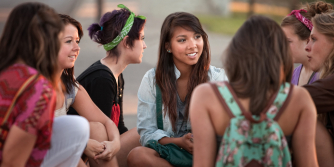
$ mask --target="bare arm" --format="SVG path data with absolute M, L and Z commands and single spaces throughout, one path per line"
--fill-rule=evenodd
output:
M 21 129 L 15 125 L 13 125 L 10 130 L 7 137 L 6 142 L 4 146 L 3 153 L 3 159 L 1 165 L 1 167 L 23 167 L 25 166 L 30 155 L 37 138 L 37 136 L 27 132 Z
M 194 139 L 194 154 L 193 161 L 194 159 L 193 167 L 200 167 L 205 166 L 207 167 L 214 166 L 216 155 L 216 141 L 214 127 L 212 121 L 210 117 L 210 112 L 206 105 L 211 103 L 205 103 L 202 97 L 207 97 L 207 90 L 210 88 L 208 84 L 204 84 L 206 85 L 201 85 L 196 88 L 193 93 L 190 103 L 190 117 Z
M 84 117 L 90 122 L 99 122 L 103 124 L 106 128 L 108 137 L 112 144 L 114 148 L 113 153 L 114 156 L 119 150 L 120 148 L 120 137 L 119 132 L 115 124 L 96 106 L 84 88 L 80 85 L 74 102 L 72 106 L 78 113 L 80 115 Z
M 299 97 L 303 97 L 298 101 L 303 102 L 303 106 L 302 110 L 300 114 L 298 123 L 293 134 L 292 143 L 293 150 L 295 161 L 295 165 L 297 166 L 310 167 L 314 167 L 318 166 L 316 154 L 315 143 L 315 136 L 316 120 L 317 118 L 315 106 L 308 92 L 304 89 L 299 89 L 298 93 Z

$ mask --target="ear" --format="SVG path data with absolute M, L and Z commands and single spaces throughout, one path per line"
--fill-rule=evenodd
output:
M 126 35 L 121 42 L 121 45 L 125 48 L 130 48 L 130 46 L 126 43 L 128 36 L 129 35 Z
M 165 45 L 165 49 L 167 50 L 171 50 L 171 48 L 169 42 L 166 42 Z

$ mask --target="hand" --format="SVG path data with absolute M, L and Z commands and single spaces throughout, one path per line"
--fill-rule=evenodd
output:
M 100 143 L 104 145 L 105 145 L 105 150 L 100 154 L 94 157 L 95 160 L 100 159 L 107 160 L 109 161 L 116 155 L 120 148 L 120 143 L 115 141 L 104 141 Z
M 181 140 L 180 147 L 184 149 L 190 153 L 193 154 L 193 147 L 192 134 L 190 133 L 187 134 L 181 137 Z
M 105 149 L 105 148 L 104 144 L 92 139 L 89 139 L 87 145 L 86 149 L 84 150 L 84 154 L 89 157 L 92 158 L 93 158 L 98 155 L 102 153 Z

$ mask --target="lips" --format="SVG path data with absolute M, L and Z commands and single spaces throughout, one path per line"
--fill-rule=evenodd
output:
M 310 61 L 312 57 L 310 56 L 306 56 L 308 57 L 308 61 Z
M 187 56 L 191 58 L 195 58 L 197 54 L 197 52 L 193 52 L 193 53 L 186 54 Z
M 75 55 L 71 55 L 73 56 L 69 56 L 67 57 L 74 60 L 75 59 L 76 59 L 77 56 Z

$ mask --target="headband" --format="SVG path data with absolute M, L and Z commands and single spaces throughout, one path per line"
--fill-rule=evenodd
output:
M 298 10 L 293 10 L 288 16 L 292 15 L 296 15 L 294 16 L 301 22 L 311 31 L 312 31 L 313 27 L 313 25 L 311 21 L 305 17 L 300 14 L 301 11 L 306 12 L 307 12 L 306 10 L 302 9 Z
M 135 17 L 140 19 L 144 20 L 147 18 L 144 16 L 140 16 L 142 15 L 135 16 L 135 14 L 131 11 L 124 5 L 123 4 L 119 4 L 118 7 L 124 9 L 128 10 L 131 13 L 119 35 L 112 41 L 109 43 L 103 45 L 104 49 L 107 51 L 111 50 L 112 49 L 118 45 L 129 32 L 131 29 L 133 25 L 134 19 Z M 101 25 L 101 30 L 102 32 L 103 28 Z

